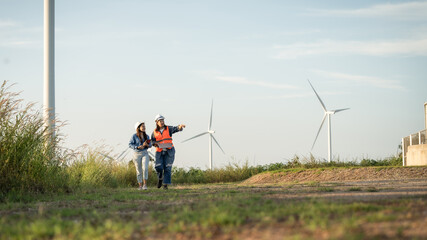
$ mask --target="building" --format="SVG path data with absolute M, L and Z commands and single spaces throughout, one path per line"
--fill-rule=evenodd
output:
M 427 165 L 427 145 L 426 141 L 427 123 L 427 102 L 424 103 L 425 121 L 425 125 L 424 130 L 418 132 L 410 135 L 406 137 L 402 138 L 402 150 L 403 166 L 412 166 Z

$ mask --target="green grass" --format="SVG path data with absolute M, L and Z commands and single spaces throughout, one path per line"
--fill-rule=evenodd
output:
M 373 187 L 368 187 L 366 190 L 366 191 L 371 192 L 378 192 L 379 190 L 377 188 Z
M 150 236 L 157 236 L 163 238 L 173 238 L 178 235 L 188 238 L 211 238 L 225 234 L 238 236 L 241 230 L 249 228 L 267 229 L 272 226 L 297 230 L 288 236 L 304 233 L 310 238 L 315 238 L 317 231 L 326 231 L 334 238 L 350 238 L 363 239 L 367 234 L 361 225 L 396 221 L 410 212 L 416 215 L 415 209 L 422 209 L 427 206 L 425 199 L 411 199 L 364 202 L 350 202 L 330 201 L 314 198 L 309 198 L 302 200 L 288 200 L 281 198 L 274 198 L 275 194 L 287 194 L 277 188 L 265 188 L 253 192 L 251 187 L 238 187 L 232 184 L 209 185 L 190 185 L 172 189 L 166 191 L 152 188 L 144 193 L 131 188 L 101 189 L 90 192 L 78 191 L 72 194 L 60 194 L 56 195 L 46 194 L 39 195 L 29 203 L 15 203 L 11 202 L 0 204 L 0 233 L 13 239 L 49 238 L 58 239 L 124 239 L 134 237 L 142 238 Z
M 329 187 L 320 187 L 318 188 L 317 188 L 319 192 L 332 192 L 335 190 L 333 188 Z
M 311 182 L 307 182 L 306 184 L 311 187 L 319 187 L 320 186 L 320 182 L 314 181 L 309 181 Z

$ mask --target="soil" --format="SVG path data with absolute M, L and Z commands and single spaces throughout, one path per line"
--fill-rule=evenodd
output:
M 240 185 L 256 189 L 275 188 L 283 190 L 267 196 L 272 199 L 284 201 L 288 200 L 323 199 L 327 201 L 346 202 L 378 202 L 396 199 L 414 199 L 407 203 L 413 205 L 405 216 L 400 216 L 394 220 L 390 221 L 363 224 L 359 230 L 365 234 L 364 238 L 369 239 L 427 239 L 427 183 L 427 166 L 419 167 L 348 168 L 320 169 L 263 173 L 252 177 L 244 181 Z M 247 239 L 283 239 L 288 235 L 293 235 L 295 229 L 289 229 L 271 226 L 264 229 L 250 228 L 243 228 L 238 238 Z M 301 238 L 329 239 L 334 238 L 340 239 L 344 235 L 328 231 L 317 230 L 318 232 L 306 235 L 302 232 L 297 232 Z
M 318 182 L 331 181 L 361 181 L 384 180 L 398 180 L 421 179 L 427 179 L 427 166 L 420 167 L 377 167 L 355 168 L 345 168 L 323 169 L 310 169 L 304 170 L 302 169 L 297 171 L 293 170 L 291 171 L 273 172 L 262 173 L 254 176 L 244 181 L 243 184 L 266 184 L 292 182 L 303 182 L 314 181 Z

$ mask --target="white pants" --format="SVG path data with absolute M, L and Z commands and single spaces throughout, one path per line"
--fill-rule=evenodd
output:
M 146 149 L 142 151 L 136 151 L 134 152 L 133 161 L 135 165 L 136 170 L 137 178 L 138 183 L 142 183 L 143 176 L 146 181 L 148 178 L 148 173 L 149 159 L 149 155 Z

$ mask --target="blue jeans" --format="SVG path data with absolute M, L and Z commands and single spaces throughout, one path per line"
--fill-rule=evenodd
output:
M 156 152 L 155 155 L 155 167 L 159 179 L 163 179 L 163 184 L 171 184 L 172 166 L 174 161 L 175 155 L 175 149 L 173 146 L 172 148 L 167 150 L 168 151 Z
M 149 161 L 149 157 L 148 153 L 146 149 L 145 149 L 141 151 L 134 151 L 134 152 L 133 160 L 135 165 L 137 177 L 138 184 L 143 182 L 143 177 L 146 181 L 148 179 Z

